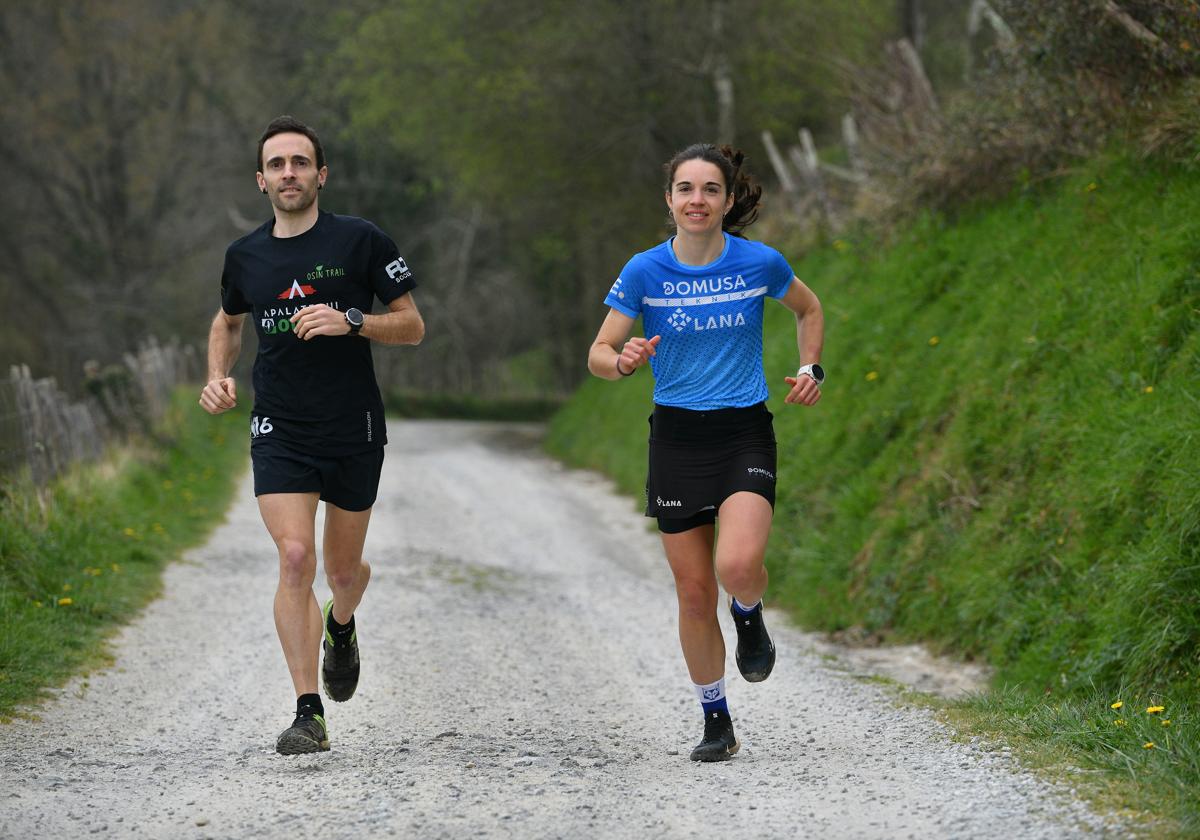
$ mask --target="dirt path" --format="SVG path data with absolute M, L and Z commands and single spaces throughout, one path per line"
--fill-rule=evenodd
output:
M 316 756 L 282 757 L 273 752 L 274 736 L 290 722 L 293 697 L 270 617 L 276 565 L 247 483 L 227 521 L 207 544 L 167 571 L 164 596 L 118 638 L 116 667 L 73 684 L 35 720 L 0 726 L 0 837 L 565 837 L 1057 838 L 1119 833 L 1063 791 L 1018 770 L 1008 756 L 957 742 L 923 710 L 896 708 L 885 690 L 850 678 L 775 615 L 772 625 L 781 658 L 769 682 L 747 686 L 729 660 L 731 707 L 744 749 L 728 764 L 696 765 L 686 759 L 702 725 L 676 642 L 672 586 L 656 540 L 637 513 L 595 476 L 565 470 L 538 453 L 533 427 L 437 422 L 393 422 L 384 478 L 366 549 L 375 574 L 358 618 L 364 663 L 359 693 L 349 704 L 327 704 L 333 750 Z

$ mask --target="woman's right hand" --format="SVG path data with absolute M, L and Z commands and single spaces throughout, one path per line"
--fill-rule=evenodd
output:
M 617 357 L 618 371 L 625 375 L 630 375 L 639 367 L 647 363 L 651 357 L 655 355 L 656 348 L 661 340 L 661 335 L 657 335 L 649 339 L 638 337 L 633 337 L 627 340 Z

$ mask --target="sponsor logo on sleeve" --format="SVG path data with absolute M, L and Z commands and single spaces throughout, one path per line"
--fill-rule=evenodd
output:
M 412 273 L 402 256 L 385 265 L 385 270 L 389 278 L 399 283 L 410 277 Z

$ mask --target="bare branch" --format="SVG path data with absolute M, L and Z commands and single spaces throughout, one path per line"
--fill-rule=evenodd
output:
M 1158 36 L 1123 10 L 1114 0 L 1104 0 L 1103 7 L 1106 15 L 1120 25 L 1135 38 L 1145 44 L 1157 50 L 1163 49 L 1165 45 Z

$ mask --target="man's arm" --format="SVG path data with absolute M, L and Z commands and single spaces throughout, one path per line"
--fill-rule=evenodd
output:
M 411 293 L 406 293 L 388 304 L 389 312 L 377 315 L 364 314 L 364 323 L 358 335 L 385 344 L 419 344 L 424 336 L 424 324 Z M 351 330 L 343 312 L 322 303 L 300 309 L 291 319 L 296 336 L 306 341 L 318 336 L 346 336 Z
M 377 315 L 364 314 L 364 322 L 359 335 L 384 344 L 403 345 L 418 345 L 422 340 L 425 333 L 424 323 L 410 291 L 388 304 L 389 312 Z
M 230 315 L 219 309 L 210 328 L 208 348 L 208 381 L 201 393 L 199 404 L 211 414 L 218 414 L 237 406 L 235 381 L 228 374 L 240 354 L 242 330 L 245 314 Z

